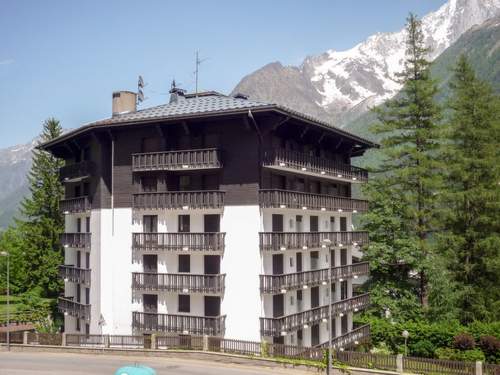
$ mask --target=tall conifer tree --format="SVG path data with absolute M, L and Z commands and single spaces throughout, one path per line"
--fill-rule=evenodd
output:
M 377 110 L 379 123 L 374 126 L 374 131 L 383 137 L 381 143 L 382 147 L 383 161 L 378 171 L 381 175 L 377 185 L 377 194 L 382 194 L 394 201 L 398 211 L 394 213 L 396 220 L 400 222 L 399 227 L 406 240 L 413 243 L 412 261 L 408 265 L 412 267 L 411 271 L 407 269 L 408 274 L 416 272 L 417 287 L 421 305 L 425 307 L 428 305 L 428 268 L 432 260 L 431 234 L 435 228 L 434 215 L 437 200 L 435 192 L 439 185 L 438 161 L 436 154 L 439 144 L 439 123 L 441 116 L 440 108 L 436 104 L 434 98 L 437 92 L 436 83 L 431 79 L 427 57 L 429 51 L 425 45 L 420 21 L 411 13 L 407 20 L 407 45 L 404 71 L 398 75 L 404 87 L 396 98 L 387 102 L 385 106 Z M 394 280 L 397 284 L 398 273 L 394 273 Z
M 461 312 L 460 317 L 463 323 L 468 323 L 474 320 L 500 320 L 500 126 L 500 98 L 494 95 L 490 86 L 476 78 L 475 74 L 465 57 L 461 56 L 454 70 L 454 76 L 451 82 L 452 97 L 449 102 L 450 119 L 446 128 L 446 141 L 444 145 L 443 159 L 446 163 L 445 185 L 442 193 L 444 229 L 440 243 L 449 263 L 449 269 L 457 288 L 458 308 Z
M 21 204 L 22 219 L 17 221 L 18 228 L 22 235 L 24 250 L 26 275 L 28 284 L 25 288 L 29 290 L 39 287 L 43 292 L 43 296 L 56 296 L 61 288 L 61 282 L 58 278 L 58 265 L 62 264 L 63 258 L 62 248 L 60 244 L 60 235 L 63 231 L 63 218 L 59 211 L 59 202 L 63 193 L 63 188 L 59 178 L 59 169 L 64 163 L 44 150 L 35 149 L 33 153 L 33 164 L 28 176 L 30 187 L 30 196 L 26 197 Z M 44 122 L 43 129 L 40 139 L 41 143 L 49 141 L 62 134 L 62 128 L 56 119 L 50 118 Z

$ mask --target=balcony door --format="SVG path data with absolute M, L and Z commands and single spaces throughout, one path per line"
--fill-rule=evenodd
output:
M 179 215 L 178 218 L 178 232 L 181 233 L 186 233 L 190 232 L 190 215 Z
M 284 258 L 283 254 L 274 254 L 272 257 L 272 263 L 273 275 L 280 275 L 284 273 Z
M 220 304 L 221 302 L 220 297 L 212 296 L 205 296 L 204 299 L 204 306 L 205 316 L 214 317 L 220 316 Z
M 347 249 L 343 248 L 341 250 L 340 248 L 341 262 L 341 266 L 343 266 L 347 265 Z
M 317 286 L 311 288 L 311 308 L 315 308 L 319 306 L 319 287 Z
M 318 216 L 310 216 L 310 232 L 318 232 L 319 230 L 319 221 Z
M 347 218 L 345 217 L 340 217 L 340 231 L 347 231 Z
M 301 252 L 297 252 L 296 255 L 296 272 L 302 272 L 303 268 L 302 263 L 302 254 Z
M 317 324 L 311 326 L 311 346 L 315 347 L 313 346 L 319 345 L 320 334 L 319 325 Z
M 220 232 L 220 215 L 218 214 L 206 214 L 208 215 L 204 215 L 204 232 Z
M 76 266 L 77 268 L 81 268 L 81 251 L 78 250 L 76 253 Z
M 283 215 L 279 214 L 273 214 L 272 217 L 272 231 L 275 232 L 283 232 L 284 228 L 283 221 L 284 223 Z
M 144 294 L 143 297 L 143 311 L 146 313 L 157 313 L 158 307 L 158 296 L 153 294 Z
M 284 296 L 283 294 L 279 294 L 277 295 L 273 295 L 273 317 L 280 317 L 284 315 Z
M 143 232 L 146 233 L 157 233 L 158 231 L 158 216 L 156 215 L 144 215 L 143 218 Z
M 303 219 L 302 215 L 296 215 L 296 231 L 298 232 L 302 232 L 304 231 L 303 227 L 303 223 L 302 219 Z
M 150 137 L 146 138 L 142 138 L 141 143 L 141 152 L 145 153 L 152 152 L 156 152 L 161 151 L 161 138 L 159 137 Z
M 143 269 L 145 273 L 157 273 L 158 271 L 158 259 L 157 255 L 153 254 L 144 254 L 143 257 Z
M 317 251 L 311 251 L 310 254 L 310 269 L 313 270 L 317 270 L 319 267 L 319 252 Z
M 220 256 L 218 255 L 205 255 L 204 258 L 204 274 L 220 274 Z

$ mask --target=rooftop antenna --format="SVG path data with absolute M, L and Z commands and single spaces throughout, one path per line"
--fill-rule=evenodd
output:
M 143 90 L 146 85 L 147 87 L 147 84 L 145 84 L 142 76 L 140 75 L 138 76 L 137 91 L 137 103 L 138 105 L 142 103 L 145 99 Z
M 195 97 L 199 96 L 198 95 L 198 85 L 199 71 L 199 67 L 201 64 L 203 62 L 207 60 L 207 58 L 203 59 L 200 59 L 199 56 L 199 51 L 196 51 L 196 68 L 194 74 L 195 72 Z

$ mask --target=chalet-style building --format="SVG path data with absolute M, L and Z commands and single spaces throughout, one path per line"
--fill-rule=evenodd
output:
M 354 287 L 368 272 L 368 264 L 360 261 L 360 247 L 368 242 L 367 233 L 352 230 L 352 215 L 367 210 L 367 202 L 351 198 L 351 185 L 367 181 L 367 172 L 351 165 L 350 160 L 376 144 L 300 113 L 278 105 L 253 101 L 242 95 L 232 97 L 213 92 L 186 94 L 174 87 L 168 104 L 136 111 L 136 93 L 122 91 L 113 93 L 113 117 L 85 125 L 41 146 L 66 162 L 60 173 L 66 191 L 60 206 L 65 216 L 65 232 L 61 239 L 65 249 L 65 264 L 59 268 L 65 283 L 65 295 L 59 299 L 59 308 L 65 315 L 65 330 L 70 333 L 111 334 L 168 334 L 207 335 L 308 346 L 324 345 L 328 340 L 328 292 L 332 292 L 333 334 L 338 346 L 345 347 L 361 340 L 369 333 L 365 327 L 353 330 L 353 313 L 369 305 L 369 295 L 356 293 Z M 328 267 L 332 261 L 332 284 L 328 287 Z

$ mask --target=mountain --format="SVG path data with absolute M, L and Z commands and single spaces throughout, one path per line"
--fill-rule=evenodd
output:
M 371 36 L 365 41 L 346 51 L 338 51 L 330 50 L 320 55 L 307 57 L 299 67 L 285 66 L 278 62 L 269 64 L 243 78 L 234 89 L 233 93 L 239 92 L 249 95 L 252 99 L 276 102 L 313 115 L 341 126 L 355 119 L 372 107 L 392 97 L 400 90 L 401 86 L 394 75 L 402 70 L 405 51 L 405 30 L 397 32 L 389 33 L 378 33 Z M 432 48 L 431 59 L 435 58 L 451 45 L 468 29 L 500 14 L 500 0 L 450 0 L 437 10 L 422 18 L 422 25 L 427 44 Z
M 451 46 L 447 49 L 438 57 L 434 61 L 431 67 L 432 76 L 437 80 L 439 87 L 439 92 L 438 100 L 442 102 L 449 97 L 449 89 L 448 85 L 453 73 L 452 68 L 460 55 L 463 54 L 468 57 L 469 61 L 475 70 L 478 77 L 479 78 L 490 83 L 497 94 L 500 94 L 500 16 L 490 19 L 479 26 L 475 26 L 465 33 Z M 375 115 L 371 112 L 366 112 L 355 120 L 348 123 L 343 128 L 359 135 L 378 141 L 377 137 L 370 132 L 370 124 L 376 121 Z
M 37 145 L 37 138 L 29 143 L 23 145 L 19 145 L 3 149 L 0 149 L 0 230 L 6 228 L 11 222 L 13 216 L 17 213 L 18 205 L 22 198 L 29 192 L 26 176 L 31 167 L 32 150 Z

